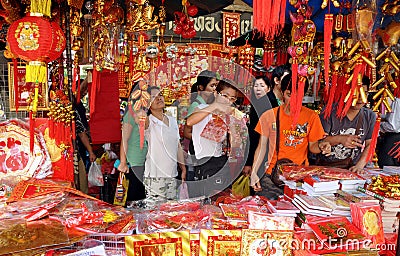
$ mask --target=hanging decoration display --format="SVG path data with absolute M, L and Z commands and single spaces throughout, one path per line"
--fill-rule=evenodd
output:
M 51 22 L 42 15 L 50 15 L 50 1 L 43 2 L 39 1 L 31 1 L 31 10 L 36 12 L 29 15 L 12 23 L 8 31 L 7 38 L 11 51 L 21 59 L 28 61 L 26 68 L 26 82 L 30 82 L 35 83 L 34 93 L 30 97 L 29 115 L 32 135 L 33 137 L 34 118 L 36 117 L 39 93 L 39 83 L 47 83 L 47 62 L 53 61 L 61 55 L 65 47 L 65 36 L 59 25 L 55 21 Z M 33 150 L 33 141 L 31 141 L 31 150 Z
M 178 11 L 174 12 L 175 19 L 174 24 L 174 33 L 180 35 L 184 38 L 187 39 L 192 38 L 196 36 L 196 32 L 194 28 L 194 21 L 193 17 L 197 14 L 198 10 L 196 6 L 194 5 L 190 5 L 190 3 L 186 0 L 182 0 L 182 4 L 183 8 L 181 12 Z
M 315 74 L 315 67 L 312 66 L 311 59 L 307 57 L 311 55 L 313 48 L 313 42 L 316 31 L 315 23 L 310 19 L 312 12 L 312 7 L 307 5 L 307 1 L 293 1 L 290 3 L 297 8 L 297 12 L 295 13 L 290 12 L 290 18 L 293 23 L 291 34 L 292 39 L 291 46 L 288 47 L 288 52 L 292 58 L 292 96 L 290 100 L 290 110 L 292 118 L 292 124 L 296 123 L 300 114 L 306 81 L 308 76 Z
M 128 103 L 128 108 L 132 116 L 135 117 L 137 112 L 142 109 L 143 111 L 147 110 L 150 106 L 150 95 L 147 91 L 148 86 L 144 80 L 140 80 L 138 84 L 138 88 L 132 93 L 130 99 Z M 141 116 L 137 117 L 139 118 L 139 124 L 140 144 L 140 148 L 143 149 L 144 143 L 144 132 L 145 128 L 146 116 L 141 115 Z
M 278 1 L 278 2 L 270 0 L 253 0 L 253 17 L 254 27 L 264 35 L 266 40 L 273 40 L 280 32 L 283 28 L 285 23 L 286 1 Z M 297 7 L 298 9 L 297 5 L 303 4 L 302 0 L 293 0 L 289 2 Z
M 233 13 L 223 12 L 222 15 L 222 29 L 223 45 L 223 49 L 224 51 L 228 51 L 232 50 L 232 51 L 236 52 L 236 49 L 233 48 L 228 45 L 230 41 L 240 36 L 240 13 Z

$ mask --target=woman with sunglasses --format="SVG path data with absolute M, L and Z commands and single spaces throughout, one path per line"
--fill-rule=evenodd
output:
M 228 157 L 223 150 L 223 143 L 227 138 L 226 116 L 231 114 L 234 110 L 233 104 L 237 99 L 238 89 L 225 80 L 221 80 L 216 89 L 216 93 L 214 102 L 210 104 L 200 104 L 197 109 L 187 119 L 187 125 L 192 126 L 192 137 L 195 154 L 198 166 L 195 166 L 195 178 L 198 180 L 205 180 L 215 175 L 220 172 L 225 174 L 218 182 L 220 186 L 217 188 L 209 188 L 203 187 L 203 191 L 199 192 L 206 196 L 207 196 L 216 189 L 223 189 L 230 185 L 229 181 L 226 180 L 226 171 L 230 169 L 226 165 Z M 210 127 L 216 128 L 213 131 Z M 223 133 L 219 133 L 222 129 Z M 223 129 L 224 125 L 226 129 Z

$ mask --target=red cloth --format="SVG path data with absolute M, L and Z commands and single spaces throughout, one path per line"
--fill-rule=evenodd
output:
M 92 98 L 92 93 L 95 92 L 94 101 L 90 100 L 91 103 L 90 108 L 95 110 L 91 114 L 89 122 L 91 138 L 93 144 L 98 144 L 120 142 L 121 138 L 121 131 L 120 114 L 119 99 L 118 76 L 118 72 L 101 71 L 100 81 L 96 83 L 99 88 L 95 88 L 95 90 L 89 90 L 89 98 Z M 94 83 L 88 86 L 96 86 Z

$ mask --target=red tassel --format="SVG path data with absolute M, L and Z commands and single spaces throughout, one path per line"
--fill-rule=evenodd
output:
M 265 35 L 266 39 L 272 40 L 277 33 L 280 28 L 283 28 L 284 22 L 284 18 L 286 6 L 286 1 L 261 0 L 253 0 L 253 17 L 254 27 L 264 35 Z
M 285 24 L 286 5 L 287 4 L 286 1 L 280 1 L 280 6 L 281 6 L 280 10 L 279 21 L 279 29 L 283 29 Z M 285 62 L 280 65 L 286 64 L 286 60 Z
M 400 98 L 400 85 L 399 87 L 400 83 L 400 78 L 397 78 L 396 77 L 395 82 L 397 86 L 398 87 L 394 89 L 393 93 L 396 98 Z
M 293 108 L 292 104 L 290 108 L 293 120 L 293 125 L 296 125 L 299 118 L 302 106 L 302 100 L 304 96 L 304 92 L 306 79 L 305 77 L 301 77 L 298 83 L 297 93 L 295 94 L 292 93 L 291 96 L 296 98 L 296 103 L 295 108 Z M 292 111 L 293 109 L 293 113 Z
M 77 70 L 77 90 L 76 103 L 79 104 L 80 102 L 80 89 L 81 85 L 80 76 L 80 69 L 78 65 Z
M 19 93 L 18 76 L 18 64 L 17 59 L 12 59 L 13 65 L 13 72 L 14 80 L 13 78 L 14 84 L 14 95 L 15 106 L 16 112 L 18 112 L 19 104 Z
M 332 83 L 329 89 L 328 98 L 328 102 L 327 100 L 326 107 L 324 113 L 324 118 L 327 119 L 331 114 L 334 101 L 334 98 L 336 91 L 337 84 L 338 74 L 337 72 L 333 72 L 332 77 Z
M 297 85 L 298 67 L 297 60 L 293 59 L 292 70 L 292 86 L 290 102 L 290 112 L 293 119 L 293 124 L 295 124 L 295 116 L 299 108 L 298 109 Z
M 139 123 L 139 127 L 140 141 L 140 149 L 143 149 L 144 145 L 144 137 L 145 127 L 146 117 L 140 117 Z
M 29 125 L 30 141 L 30 153 L 33 154 L 34 146 L 34 141 L 35 137 L 34 130 L 35 118 L 33 117 L 33 113 L 31 112 L 29 112 Z
M 324 72 L 325 86 L 329 86 L 329 75 L 330 65 L 331 45 L 331 40 L 333 24 L 333 14 L 327 14 L 325 15 L 324 24 Z
M 363 65 L 359 63 L 357 63 L 354 69 L 352 83 L 351 82 L 351 87 L 350 96 L 348 100 L 345 104 L 345 106 L 342 112 L 341 113 L 341 117 L 342 119 L 346 115 L 352 104 L 353 98 L 354 93 L 357 88 L 358 84 L 358 76 L 362 69 Z
M 76 77 L 77 73 L 76 66 L 73 70 L 73 75 L 72 88 L 72 92 L 75 96 L 76 88 Z
M 71 125 L 72 127 L 72 138 L 75 142 L 76 138 L 76 125 L 75 120 L 73 120 Z
M 374 129 L 372 135 L 370 146 L 366 160 L 368 162 L 371 160 L 375 152 L 377 141 L 378 136 L 379 134 L 381 118 L 379 116 L 376 120 L 374 127 Z
M 95 111 L 97 88 L 99 86 L 100 78 L 100 72 L 99 72 L 95 69 L 93 69 L 92 80 L 91 90 L 89 103 L 90 113 L 90 117 Z

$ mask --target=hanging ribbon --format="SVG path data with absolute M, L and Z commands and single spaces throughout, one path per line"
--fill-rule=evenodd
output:
M 344 108 L 340 114 L 341 119 L 342 118 L 345 116 L 352 105 L 353 103 L 353 98 L 355 91 L 357 88 L 357 86 L 362 86 L 360 85 L 362 84 L 359 85 L 359 80 L 358 78 L 361 73 L 363 67 L 362 63 L 358 62 L 355 66 L 352 76 L 353 76 L 353 78 L 351 82 L 351 88 L 346 97 L 344 100 L 345 104 Z
M 35 119 L 31 110 L 29 113 L 29 125 L 30 141 L 30 153 L 33 154 L 34 144 L 35 135 L 34 132 L 35 123 Z
M 261 0 L 253 0 L 253 17 L 254 27 L 259 31 L 269 40 L 273 40 L 275 35 L 277 35 L 280 29 L 282 29 L 284 25 L 286 4 L 286 1 Z
M 294 126 L 297 120 L 296 117 L 300 110 L 301 106 L 300 105 L 300 109 L 298 106 L 297 97 L 297 86 L 298 68 L 298 64 L 296 59 L 294 58 L 293 57 L 292 70 L 292 86 L 290 102 L 290 112 L 292 119 L 293 123 L 292 123 Z
M 379 116 L 379 114 L 376 115 L 378 116 L 377 118 L 374 127 L 370 144 L 370 147 L 367 155 L 366 162 L 369 162 L 372 158 L 375 152 L 377 141 L 378 135 L 379 135 L 381 119 Z
M 325 86 L 329 86 L 329 75 L 330 65 L 331 45 L 331 40 L 333 24 L 333 14 L 327 14 L 325 15 L 324 24 L 324 72 Z
M 332 82 L 331 84 L 328 88 L 328 99 L 324 113 L 324 118 L 326 119 L 331 115 L 332 109 L 334 102 L 336 91 L 338 76 L 338 74 L 335 70 L 332 75 Z
M 13 78 L 14 86 L 14 96 L 15 106 L 16 112 L 18 112 L 19 104 L 19 94 L 18 77 L 18 63 L 16 58 L 12 59 L 13 65 L 13 72 L 14 80 Z

